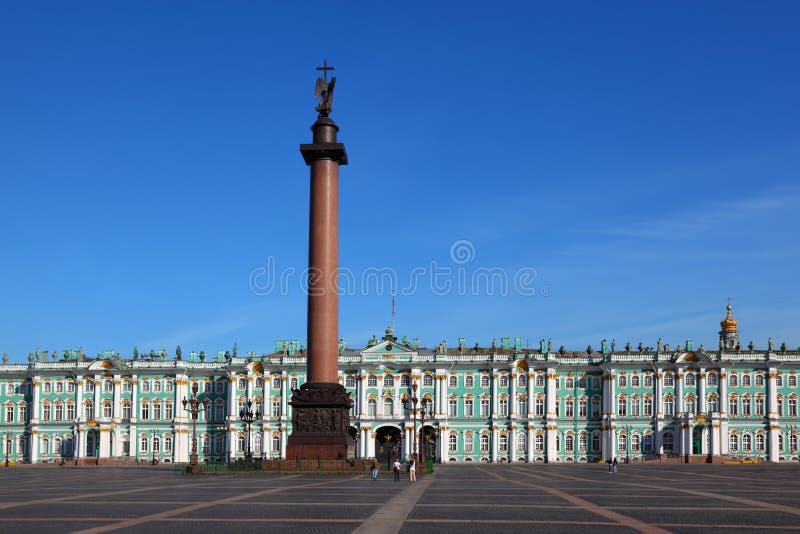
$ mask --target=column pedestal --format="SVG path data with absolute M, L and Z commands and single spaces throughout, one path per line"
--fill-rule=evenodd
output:
M 292 421 L 292 431 L 288 441 L 286 455 L 288 459 L 307 458 L 334 459 L 346 459 L 350 424 L 349 413 L 351 402 L 344 387 L 339 384 L 321 383 L 305 383 L 298 390 L 294 390 L 290 404 L 293 408 Z

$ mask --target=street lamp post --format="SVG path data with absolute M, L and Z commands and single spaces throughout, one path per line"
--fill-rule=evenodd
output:
M 152 451 L 152 459 L 151 463 L 152 465 L 156 465 L 156 460 L 155 456 L 156 452 L 155 447 L 155 443 L 156 433 L 154 429 L 152 432 L 152 441 L 151 439 L 152 445 L 151 447 Z
M 424 463 L 426 460 L 425 444 L 426 440 L 424 428 L 426 417 L 429 419 L 433 416 L 433 411 L 431 407 L 423 399 L 420 409 L 420 463 Z
M 406 398 L 403 401 L 404 407 L 410 411 L 413 417 L 413 456 L 416 460 L 418 456 L 418 443 L 420 451 L 420 461 L 424 463 L 424 449 L 420 443 L 425 433 L 421 431 L 418 440 L 417 429 L 417 416 L 419 413 L 420 419 L 420 427 L 424 427 L 425 419 L 433 416 L 432 409 L 424 402 L 420 405 L 417 395 L 418 385 L 414 382 L 411 387 L 412 391 L 412 395 L 410 400 Z
M 208 399 L 197 399 L 198 387 L 196 380 L 192 385 L 191 394 L 191 399 L 184 398 L 182 402 L 184 409 L 189 411 L 191 415 L 193 428 L 192 447 L 190 458 L 190 466 L 189 471 L 196 470 L 198 461 L 197 448 L 197 437 L 196 426 L 198 415 L 201 411 L 208 410 L 210 403 Z
M 253 412 L 252 408 L 253 402 L 249 399 L 245 402 L 245 406 L 239 412 L 240 419 L 246 426 L 246 430 L 247 442 L 245 460 L 249 462 L 252 458 L 250 445 L 251 435 L 251 424 L 256 420 L 261 418 L 260 410 Z
M 12 443 L 11 439 L 11 435 L 12 434 L 8 433 L 5 436 L 5 467 L 9 467 L 9 460 L 10 450 Z

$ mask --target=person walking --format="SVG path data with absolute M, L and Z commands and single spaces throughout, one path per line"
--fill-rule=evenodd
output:
M 376 458 L 373 458 L 372 462 L 371 477 L 373 481 L 376 481 L 377 479 L 378 472 L 379 468 L 379 464 Z
M 412 482 L 416 482 L 416 466 L 415 459 L 411 458 L 409 465 L 409 471 L 410 481 Z
M 617 460 L 618 459 L 614 458 L 612 464 L 612 469 L 611 471 L 612 475 L 616 474 L 617 472 L 617 464 L 618 466 Z
M 401 465 L 398 457 L 393 464 L 392 467 L 394 474 L 394 481 L 396 482 L 400 481 L 400 477 Z

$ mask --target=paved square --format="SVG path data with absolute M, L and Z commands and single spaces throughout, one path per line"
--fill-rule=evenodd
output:
M 800 469 L 794 465 L 622 465 L 616 475 L 610 475 L 604 465 L 463 464 L 439 466 L 435 475 L 423 477 L 414 485 L 405 478 L 397 484 L 386 473 L 375 483 L 366 476 L 184 476 L 166 466 L 82 468 L 68 467 L 23 467 L 0 470 L 0 533 L 24 530 L 55 532 L 260 532 L 269 527 L 289 532 L 532 532 L 700 532 L 800 531 Z

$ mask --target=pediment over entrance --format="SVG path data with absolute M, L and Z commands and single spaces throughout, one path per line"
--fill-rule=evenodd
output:
M 677 363 L 696 363 L 711 362 L 710 358 L 705 352 L 695 351 L 691 351 L 687 352 L 681 353 L 675 357 L 673 361 Z

